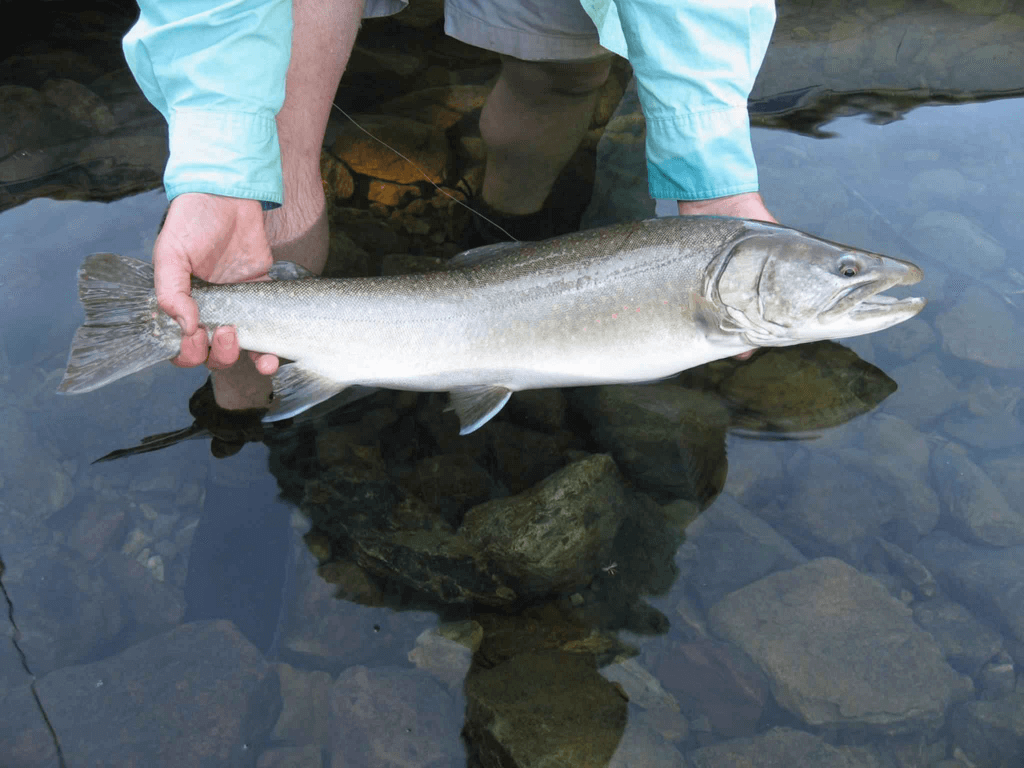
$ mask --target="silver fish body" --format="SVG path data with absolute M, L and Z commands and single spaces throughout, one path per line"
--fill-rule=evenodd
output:
M 268 421 L 294 415 L 352 385 L 449 392 L 465 433 L 481 426 L 519 389 L 647 381 L 761 346 L 778 346 L 857 335 L 883 329 L 916 315 L 924 305 L 924 299 L 896 299 L 878 294 L 893 286 L 917 283 L 923 275 L 914 264 L 824 241 L 783 226 L 723 217 L 670 217 L 582 232 L 535 243 L 500 244 L 459 254 L 448 271 L 395 277 L 328 279 L 303 276 L 288 265 L 274 266 L 271 281 L 216 285 L 195 281 L 192 290 L 204 326 L 234 325 L 242 348 L 271 353 L 291 361 L 276 373 Z M 88 316 L 74 341 L 61 392 L 86 392 L 178 353 L 181 329 L 157 308 L 148 264 L 110 254 L 93 254 L 80 269 L 80 295 Z

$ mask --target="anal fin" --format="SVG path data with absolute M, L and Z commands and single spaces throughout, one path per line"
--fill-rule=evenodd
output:
M 479 385 L 456 389 L 450 392 L 450 410 L 454 410 L 459 418 L 461 435 L 469 434 L 482 426 L 501 410 L 512 394 L 511 390 L 500 386 L 492 385 Z
M 268 413 L 262 418 L 266 423 L 292 417 L 326 400 L 345 389 L 347 385 L 328 378 L 302 367 L 300 363 L 292 362 L 281 366 L 273 377 L 273 397 Z

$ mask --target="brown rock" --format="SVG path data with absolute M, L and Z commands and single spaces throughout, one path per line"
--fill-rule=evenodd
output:
M 344 161 L 354 172 L 400 184 L 408 184 L 427 180 L 436 183 L 442 182 L 449 162 L 449 151 L 443 131 L 406 118 L 378 115 L 372 116 L 363 115 L 355 117 L 358 123 L 370 136 L 351 123 L 343 126 L 333 147 L 333 154 Z
M 347 167 L 327 152 L 323 150 L 320 161 L 320 171 L 327 196 L 335 200 L 347 200 L 354 194 L 355 188 L 354 181 Z
M 420 195 L 419 188 L 414 185 L 401 185 L 378 180 L 370 181 L 369 189 L 367 194 L 368 200 L 392 207 L 398 206 L 405 197 Z
M 475 668 L 466 679 L 467 710 L 464 736 L 476 754 L 486 755 L 482 765 L 539 766 L 543 765 L 604 766 L 609 764 L 625 729 L 627 717 L 627 702 L 620 689 L 600 675 L 592 661 L 574 654 L 556 652 L 522 653 L 493 669 Z
M 446 130 L 457 122 L 465 115 L 482 108 L 491 89 L 489 86 L 475 85 L 450 85 L 423 89 L 407 94 L 379 106 L 375 111 L 383 114 L 403 117 Z

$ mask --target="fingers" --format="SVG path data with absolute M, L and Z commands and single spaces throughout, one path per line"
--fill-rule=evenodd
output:
M 199 325 L 199 315 L 197 306 L 190 296 L 190 276 L 187 270 L 183 270 L 176 264 L 154 258 L 154 266 L 155 288 L 158 305 L 167 314 L 176 320 L 182 328 L 184 337 L 196 335 Z
M 206 362 L 208 367 L 213 370 L 223 369 L 232 366 L 238 359 L 240 350 L 235 330 L 231 327 L 220 327 L 215 330 L 211 341 L 209 357 Z
M 269 354 L 261 354 L 254 352 L 249 352 L 250 356 L 254 362 L 258 372 L 266 376 L 272 375 L 276 373 L 279 367 L 279 360 L 276 356 Z
M 170 361 L 175 365 L 181 367 L 193 367 L 201 364 L 206 361 L 208 353 L 207 335 L 204 329 L 198 329 L 196 333 L 182 337 L 181 350 L 178 356 Z

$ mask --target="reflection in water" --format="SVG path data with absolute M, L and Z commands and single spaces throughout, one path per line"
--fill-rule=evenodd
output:
M 720 492 L 726 480 L 725 434 L 733 423 L 755 431 L 759 414 L 773 434 L 834 426 L 876 406 L 894 388 L 887 376 L 834 343 L 765 351 L 751 365 L 729 360 L 687 375 L 689 387 L 677 382 L 530 393 L 477 437 L 459 438 L 440 397 L 384 392 L 292 426 L 269 426 L 262 434 L 281 493 L 310 522 L 303 538 L 334 598 L 386 609 L 429 611 L 461 628 L 455 641 L 429 633 L 411 657 L 417 664 L 464 686 L 467 705 L 464 735 L 473 760 L 496 751 L 537 757 L 568 752 L 607 762 L 618 747 L 627 723 L 627 703 L 634 694 L 645 696 L 661 727 L 683 739 L 689 730 L 672 697 L 631 660 L 639 651 L 617 637 L 622 629 L 636 637 L 665 635 L 672 621 L 646 600 L 670 592 L 678 577 L 677 553 L 686 529 Z M 269 579 L 286 558 L 258 554 L 279 540 L 271 526 L 287 519 L 257 499 L 227 527 L 218 521 L 238 503 L 211 501 L 216 485 L 207 489 L 207 510 L 190 551 L 186 620 L 228 614 L 257 647 L 268 648 L 270 625 L 255 626 L 244 610 L 278 592 Z M 328 649 L 326 657 L 311 653 L 310 618 L 295 605 L 273 634 L 274 652 L 295 663 L 347 670 L 352 659 Z M 218 421 L 206 384 L 189 401 L 198 425 Z M 763 563 L 734 571 L 751 580 L 771 571 Z M 258 561 L 257 573 L 224 574 L 224 568 Z M 463 674 L 437 663 L 437 644 Z M 713 721 L 722 733 L 736 732 L 721 713 Z M 614 664 L 613 685 L 597 671 Z M 795 399 L 784 381 L 804 382 Z M 549 735 L 538 740 L 538 721 L 559 726 L 542 729 Z M 419 686 L 404 677 L 394 683 L 404 689 Z M 496 719 L 507 723 L 500 737 L 492 730 Z M 209 587 L 233 590 L 229 597 L 212 593 Z M 259 439 L 259 431 L 233 433 Z
M 929 308 L 912 321 L 872 338 L 765 352 L 746 363 L 723 361 L 658 385 L 522 393 L 482 431 L 460 439 L 441 398 L 384 392 L 265 433 L 192 409 L 204 438 L 95 467 L 88 463 L 114 446 L 184 425 L 183 393 L 200 385 L 204 373 L 157 369 L 79 403 L 52 397 L 75 325 L 73 275 L 85 252 L 107 250 L 145 257 L 164 205 L 159 191 L 106 206 L 32 201 L 0 216 L 0 422 L 0 540 L 17 635 L 7 614 L 0 651 L 0 753 L 11 766 L 56 765 L 55 741 L 82 763 L 147 762 L 314 765 L 464 765 L 533 764 L 558 752 L 566 764 L 827 765 L 1001 766 L 1020 764 L 1024 557 L 1024 408 L 1021 309 L 1021 100 L 904 110 L 895 96 L 863 87 L 918 88 L 922 100 L 1019 89 L 1019 2 L 874 3 L 840 7 L 819 1 L 780 7 L 779 60 L 763 73 L 773 118 L 825 129 L 830 141 L 765 130 L 755 136 L 765 195 L 781 220 L 830 238 L 907 258 L 925 267 Z M 158 176 L 159 137 L 74 148 L 106 125 L 100 110 L 88 128 L 69 124 L 66 113 L 0 158 L 0 206 L 11 207 L 39 190 L 95 195 L 97 184 L 151 183 Z M 420 237 L 348 208 L 338 218 L 356 222 L 337 273 L 370 273 L 384 254 L 408 253 L 438 232 L 429 207 L 430 234 Z M 117 75 L 83 77 L 119 119 L 136 113 Z M 897 116 L 894 123 L 845 118 L 820 126 L 822 102 Z M 368 186 L 327 164 L 333 189 Z M 44 78 L 13 95 L 45 104 Z M 386 268 L 421 269 L 431 259 L 402 256 Z M 628 115 L 609 133 L 633 147 Z M 35 698 L 17 649 L 37 676 Z

